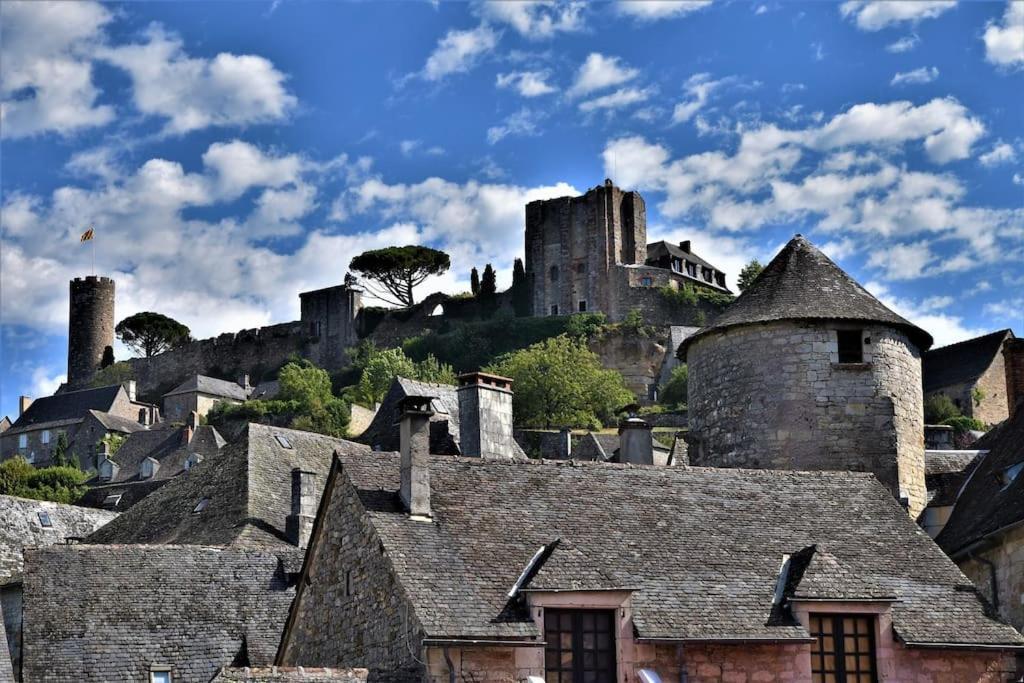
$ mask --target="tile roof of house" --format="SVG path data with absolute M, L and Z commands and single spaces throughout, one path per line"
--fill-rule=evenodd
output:
M 1016 465 L 1024 464 L 1024 410 L 1020 410 L 974 443 L 977 448 L 988 451 L 974 466 L 957 499 L 947 523 L 935 540 L 950 555 L 955 556 L 999 531 L 1024 522 L 1024 466 L 1017 472 L 1015 478 L 1006 483 Z
M 22 549 L 62 543 L 69 537 L 83 537 L 117 517 L 117 513 L 52 502 L 33 500 L 0 494 L 0 585 L 22 572 Z M 39 513 L 46 513 L 51 526 L 44 527 Z
M 1000 354 L 1004 340 L 1014 336 L 1011 330 L 1005 329 L 928 351 L 922 355 L 922 376 L 925 393 L 955 384 L 971 382 L 980 377 Z
M 26 680 L 41 680 L 95 682 L 149 680 L 150 664 L 172 664 L 175 682 L 206 683 L 222 666 L 248 662 L 268 664 L 272 661 L 294 591 L 285 565 L 302 561 L 298 548 L 265 551 L 174 545 L 68 545 L 28 551 L 24 581 L 23 673 Z
M 187 544 L 241 547 L 261 547 L 289 545 L 285 532 L 291 501 L 291 470 L 297 467 L 319 475 L 321 484 L 327 476 L 333 452 L 368 452 L 367 446 L 317 434 L 251 423 L 242 438 L 199 463 L 186 474 L 176 477 L 126 511 L 114 524 L 88 537 L 84 542 L 92 544 L 130 543 L 157 544 Z M 210 499 L 207 507 L 199 514 L 193 512 L 203 498 Z
M 327 486 L 354 486 L 429 638 L 519 638 L 540 636 L 533 622 L 506 594 L 538 549 L 560 540 L 523 589 L 542 590 L 597 588 L 633 590 L 634 623 L 638 637 L 683 640 L 808 639 L 808 632 L 794 620 L 768 623 L 782 558 L 815 544 L 826 556 L 815 568 L 815 593 L 824 596 L 826 584 L 848 575 L 900 598 L 892 607 L 896 635 L 907 642 L 1021 645 L 1024 639 L 1011 628 L 989 616 L 970 581 L 913 522 L 872 475 L 862 473 L 769 471 L 731 469 L 642 467 L 566 461 L 505 462 L 438 456 L 430 458 L 433 523 L 410 521 L 398 500 L 398 454 L 388 453 L 340 455 Z
M 904 331 L 923 352 L 932 345 L 932 338 L 927 332 L 914 325 L 885 306 L 806 239 L 799 235 L 791 239 L 748 288 L 709 325 L 684 340 L 680 348 L 684 350 L 695 340 L 713 332 L 736 326 L 784 320 L 837 320 L 885 324 Z
M 430 433 L 430 452 L 435 454 L 456 455 L 460 453 L 459 414 L 458 388 L 453 385 L 423 382 L 398 376 L 393 382 L 369 426 L 356 440 L 380 451 L 394 451 L 399 449 L 399 431 L 396 425 L 400 417 L 398 405 L 400 400 L 408 396 L 431 396 L 435 399 L 432 404 L 435 415 L 431 418 Z M 513 441 L 514 456 L 525 460 L 526 456 L 518 444 Z
M 101 484 L 90 486 L 86 491 L 74 504 L 78 506 L 121 512 L 125 511 L 167 483 L 170 479 L 153 479 L 149 480 L 124 482 L 110 484 Z
M 10 420 L 8 416 L 3 416 L 0 420 L 0 433 L 4 432 L 12 426 L 12 422 Z
M 971 450 L 925 450 L 925 466 L 926 486 L 928 493 L 928 505 L 932 507 L 952 505 L 973 468 L 981 459 L 985 451 Z
M 130 434 L 111 459 L 119 466 L 119 471 L 111 483 L 123 483 L 141 480 L 141 466 L 144 460 L 151 457 L 157 460 L 160 465 L 153 478 L 158 479 L 167 479 L 183 473 L 185 462 L 192 453 L 197 453 L 205 458 L 215 456 L 226 443 L 214 426 L 204 425 L 198 426 L 187 445 L 184 441 L 185 427 L 173 425 L 169 423 L 162 423 L 148 430 Z M 91 483 L 99 483 L 99 479 L 93 479 Z
M 249 391 L 237 383 L 203 375 L 195 375 L 165 394 L 163 397 L 196 392 L 221 397 L 244 401 L 248 398 Z
M 147 426 L 142 424 L 135 420 L 109 413 L 96 410 L 90 410 L 87 412 L 100 422 L 107 430 L 130 434 L 141 431 L 146 430 Z
M 40 428 L 46 423 L 82 420 L 88 410 L 94 410 L 106 413 L 112 407 L 119 391 L 123 391 L 121 385 L 111 385 L 111 386 L 60 393 L 52 396 L 35 399 L 25 412 L 16 420 L 9 433 Z

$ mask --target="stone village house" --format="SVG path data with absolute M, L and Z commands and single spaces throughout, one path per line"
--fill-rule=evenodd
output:
M 987 425 L 994 425 L 1006 419 L 1009 413 L 1007 374 L 1004 364 L 1003 351 L 1008 341 L 1014 339 L 1013 331 L 1006 329 L 925 352 L 922 358 L 922 372 L 925 398 L 935 395 L 946 395 L 964 415 L 977 419 Z
M 410 396 L 402 403 L 399 452 L 338 452 L 332 465 L 277 658 L 281 666 L 366 666 L 373 681 L 522 681 L 533 675 L 554 683 L 634 683 L 645 669 L 665 681 L 711 682 L 776 681 L 994 682 L 1008 679 L 1024 637 L 989 614 L 977 590 L 869 473 L 729 469 L 439 456 L 429 454 L 431 398 Z M 622 426 L 622 448 L 631 462 L 651 462 L 649 429 L 636 421 Z

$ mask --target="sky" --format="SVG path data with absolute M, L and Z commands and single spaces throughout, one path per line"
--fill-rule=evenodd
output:
M 514 258 L 523 255 L 525 202 L 579 193 L 608 179 L 641 192 L 648 206 L 648 241 L 690 239 L 697 253 L 728 273 L 730 284 L 750 258 L 766 263 L 794 233 L 803 233 L 882 300 L 947 344 L 999 328 L 1024 329 L 1024 2 L 742 2 L 738 1 L 558 3 L 302 2 L 5 2 L 0 13 L 0 414 L 17 415 L 17 396 L 51 394 L 65 377 L 69 279 L 95 271 L 117 280 L 117 319 L 148 309 L 177 318 L 199 338 L 298 318 L 298 292 L 342 283 L 350 258 L 366 249 L 415 243 L 441 248 L 451 254 L 452 270 L 423 284 L 418 293 L 468 291 L 469 270 L 491 262 L 507 287 Z M 78 236 L 91 226 L 96 238 L 82 245 Z

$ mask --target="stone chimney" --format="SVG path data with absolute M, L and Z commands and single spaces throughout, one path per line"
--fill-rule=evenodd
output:
M 431 516 L 429 457 L 430 435 L 430 418 L 434 413 L 431 407 L 432 397 L 422 396 L 407 396 L 399 402 L 400 420 L 400 496 L 412 519 L 429 520 Z
M 558 439 L 557 458 L 566 460 L 570 459 L 572 454 L 571 431 L 569 427 L 564 427 L 559 431 Z
M 23 415 L 26 412 L 33 402 L 33 400 L 31 397 L 22 395 L 23 396 L 19 396 L 19 416 Z
M 294 468 L 291 473 L 291 512 L 286 518 L 286 533 L 288 540 L 300 548 L 307 548 L 316 514 L 316 476 L 314 472 L 305 471 L 300 468 Z
M 478 372 L 461 375 L 458 379 L 459 385 L 458 390 L 460 446 L 462 456 L 496 459 L 511 459 L 514 453 L 513 440 L 512 379 Z
M 123 383 L 129 398 L 132 402 L 137 400 L 137 382 L 134 380 L 128 380 Z
M 619 428 L 619 462 L 641 465 L 653 465 L 653 445 L 652 434 L 650 425 L 638 417 L 631 416 L 621 420 Z
M 1010 416 L 1014 416 L 1017 410 L 1024 410 L 1024 338 L 1012 338 L 1004 340 L 1003 351 L 1007 393 L 1007 402 Z
M 238 380 L 238 384 L 245 390 L 247 394 L 253 389 L 250 383 L 250 374 L 241 374 Z
M 679 243 L 679 248 L 683 251 L 687 253 L 691 253 L 691 240 L 686 240 Z
M 191 411 L 186 419 L 182 436 L 183 445 L 188 445 L 194 436 L 196 430 L 200 424 L 199 412 Z

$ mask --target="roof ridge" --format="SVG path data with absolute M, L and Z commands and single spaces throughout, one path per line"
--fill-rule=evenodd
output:
M 1007 333 L 1013 334 L 1012 328 L 1002 328 L 1004 329 L 994 331 L 941 346 L 936 347 L 929 349 L 929 353 L 938 352 L 981 341 L 997 335 L 1004 335 Z

